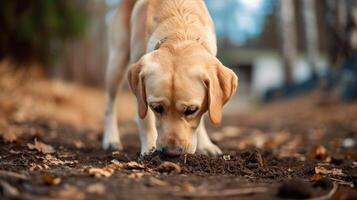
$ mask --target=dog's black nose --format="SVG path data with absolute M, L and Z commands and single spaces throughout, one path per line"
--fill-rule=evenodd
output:
M 181 146 L 176 146 L 172 147 L 164 147 L 161 149 L 161 153 L 167 156 L 178 156 L 182 154 L 183 154 L 183 147 Z

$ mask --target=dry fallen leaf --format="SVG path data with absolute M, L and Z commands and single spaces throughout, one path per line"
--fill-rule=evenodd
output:
M 57 177 L 56 178 L 53 174 L 47 173 L 45 175 L 44 173 L 41 177 L 42 182 L 48 185 L 57 185 L 61 183 L 61 178 Z
M 129 174 L 129 178 L 141 178 L 145 175 L 144 174 L 143 172 L 134 171 Z
M 267 147 L 271 148 L 275 148 L 281 145 L 287 141 L 290 137 L 290 133 L 289 133 L 285 131 L 281 131 L 279 132 L 275 132 L 264 142 L 264 146 Z
M 309 178 L 309 179 L 311 182 L 315 182 L 321 180 L 322 178 L 323 177 L 319 174 L 314 174 L 314 175 Z
M 173 172 L 177 173 L 181 173 L 181 171 L 182 171 L 180 166 L 179 165 L 172 162 L 164 161 L 157 169 L 158 171 L 163 173 L 164 172 L 169 173 Z
M 10 150 L 9 153 L 14 154 L 20 154 L 22 152 L 20 151 Z
M 103 168 L 90 168 L 88 169 L 88 173 L 98 178 L 102 177 L 106 177 L 106 178 L 111 176 L 114 172 L 115 171 L 111 168 L 109 167 L 105 167 Z
M 149 177 L 149 182 L 150 186 L 162 186 L 160 187 L 168 185 L 168 183 L 165 183 L 167 182 L 161 180 L 154 177 Z
M 74 186 L 68 186 L 66 187 L 57 194 L 58 198 L 55 199 L 67 199 L 76 200 L 80 200 L 84 199 L 85 195 L 81 190 Z
M 144 169 L 146 168 L 144 164 L 135 162 L 136 161 L 131 161 L 127 163 L 126 166 L 127 169 Z
M 95 194 L 100 195 L 104 194 L 106 191 L 106 189 L 104 185 L 100 183 L 95 183 L 93 184 L 92 184 L 88 186 L 87 186 L 86 190 L 87 192 Z
M 83 142 L 79 140 L 76 140 L 72 143 L 74 143 L 75 147 L 79 149 L 84 147 L 85 146 Z
M 183 183 L 180 187 L 182 191 L 189 192 L 194 192 L 196 190 L 194 186 L 192 184 L 188 183 Z
M 241 135 L 242 131 L 240 127 L 230 126 L 226 126 L 222 128 L 220 132 L 216 132 L 211 134 L 212 139 L 216 141 L 220 141 L 226 138 L 233 137 L 239 137 L 237 136 Z
M 27 146 L 30 150 L 33 150 L 34 149 L 42 153 L 47 154 L 55 153 L 55 151 L 53 147 L 44 143 L 37 141 L 37 139 L 35 139 L 34 142 L 34 144 L 28 143 Z
M 313 147 L 310 153 L 310 158 L 313 159 L 325 160 L 328 156 L 328 154 L 327 150 L 324 146 L 320 145 L 315 145 L 317 146 Z
M 315 173 L 318 174 L 333 175 L 338 176 L 342 176 L 344 175 L 342 171 L 342 169 L 338 169 L 334 168 L 330 170 L 329 170 L 324 167 L 320 166 L 316 166 L 315 169 Z
M 75 164 L 79 162 L 76 160 L 71 161 L 67 160 L 64 160 L 64 161 L 57 158 L 49 154 L 48 153 L 45 157 L 44 161 L 46 164 L 53 165 L 57 166 L 58 165 Z
M 124 164 L 120 162 L 117 160 L 113 159 L 112 161 L 111 159 L 111 164 L 107 167 L 110 167 L 116 170 L 122 170 L 124 168 Z
M 263 148 L 265 144 L 268 139 L 268 136 L 262 132 L 258 130 L 256 130 L 251 133 L 251 134 L 244 137 L 239 140 L 238 147 L 240 149 L 244 149 L 250 146 L 253 146 L 259 148 Z
M 30 171 L 40 170 L 45 169 L 49 169 L 50 167 L 46 164 L 42 164 L 30 163 Z

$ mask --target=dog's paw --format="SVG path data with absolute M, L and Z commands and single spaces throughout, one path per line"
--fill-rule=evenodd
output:
M 102 148 L 105 150 L 122 150 L 123 148 L 119 135 L 119 131 L 117 127 L 107 126 L 106 126 L 103 137 L 102 144 Z
M 140 156 L 143 157 L 151 154 L 155 152 L 156 150 L 156 148 L 154 147 L 152 147 L 148 149 L 141 149 L 141 151 Z
M 118 150 L 122 150 L 123 148 L 123 147 L 120 141 L 116 141 L 112 142 L 114 141 L 111 142 L 103 141 L 102 148 L 105 150 L 111 150 L 109 151 Z
M 151 155 L 152 154 L 156 151 L 155 147 L 150 148 L 152 149 L 145 150 L 141 150 L 141 152 L 138 158 L 139 161 L 143 161 L 144 157 L 147 156 Z
M 220 148 L 216 145 L 212 143 L 205 145 L 200 147 L 199 146 L 197 150 L 198 152 L 198 153 L 210 156 L 217 156 L 222 155 L 222 152 Z

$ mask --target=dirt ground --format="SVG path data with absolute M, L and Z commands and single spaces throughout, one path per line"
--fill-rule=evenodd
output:
M 343 104 L 324 100 L 315 93 L 296 98 L 258 107 L 248 113 L 226 116 L 221 127 L 209 127 L 211 139 L 223 149 L 225 155 L 218 157 L 209 157 L 202 155 L 185 155 L 174 158 L 166 158 L 157 153 L 138 160 L 139 144 L 136 127 L 132 120 L 133 112 L 124 108 L 133 104 L 131 95 L 124 95 L 119 113 L 124 151 L 109 152 L 101 150 L 102 124 L 105 99 L 102 91 L 62 82 L 45 80 L 35 71 L 22 71 L 14 72 L 5 68 L 0 71 L 0 199 L 218 199 L 357 199 L 357 103 Z

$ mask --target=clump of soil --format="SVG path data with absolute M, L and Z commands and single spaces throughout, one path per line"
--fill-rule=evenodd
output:
M 191 154 L 182 155 L 177 157 L 167 157 L 163 155 L 158 152 L 154 152 L 153 154 L 145 156 L 142 160 L 149 168 L 158 169 L 163 162 L 168 161 L 175 163 L 181 167 L 183 173 L 205 175 L 212 175 L 216 174 L 225 175 L 238 175 L 242 176 L 246 175 L 251 176 L 268 177 L 283 177 L 286 175 L 284 171 L 286 171 L 284 168 L 272 167 L 276 165 L 275 159 L 270 152 L 264 152 L 264 157 L 258 149 L 249 149 L 251 150 L 239 151 L 231 155 L 225 155 L 217 157 L 212 157 L 204 155 L 196 154 L 193 155 Z

